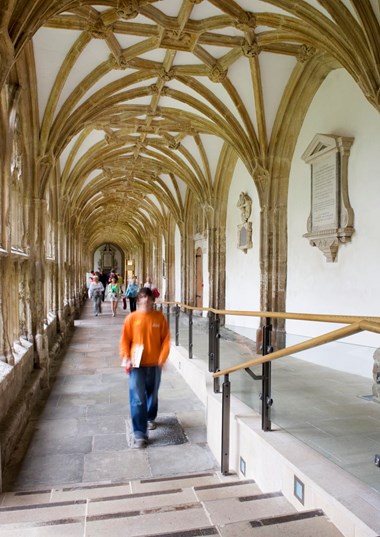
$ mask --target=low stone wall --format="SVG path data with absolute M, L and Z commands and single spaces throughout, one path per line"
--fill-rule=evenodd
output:
M 22 438 L 33 410 L 43 394 L 44 390 L 49 389 L 51 383 L 50 379 L 54 377 L 54 371 L 58 366 L 62 355 L 70 339 L 74 325 L 74 320 L 79 314 L 83 301 L 80 296 L 75 308 L 66 305 L 60 313 L 60 319 L 54 316 L 50 317 L 42 335 L 38 336 L 45 341 L 47 350 L 47 358 L 41 367 L 35 367 L 37 345 L 25 340 L 15 345 L 14 366 L 0 361 L 0 459 L 1 463 L 0 482 L 0 493 L 3 488 L 2 483 L 5 470 L 10 463 L 17 447 L 17 456 L 21 457 L 27 446 L 26 442 L 22 443 Z

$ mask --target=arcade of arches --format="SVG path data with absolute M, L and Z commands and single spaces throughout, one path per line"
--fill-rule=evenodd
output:
M 117 259 L 119 273 L 135 272 L 140 282 L 150 274 L 166 300 L 222 309 L 314 312 L 377 316 L 379 303 L 380 229 L 377 216 L 380 205 L 379 170 L 380 116 L 380 8 L 377 0 L 103 0 L 2 0 L 0 8 L 0 258 L 2 281 L 0 292 L 0 410 L 2 466 L 6 464 L 40 390 L 49 384 L 49 366 L 63 348 L 86 294 L 86 274 L 107 248 Z M 362 370 L 347 364 L 339 346 L 334 351 L 337 366 L 370 376 L 373 351 L 379 346 L 378 335 L 354 336 L 347 342 L 359 354 Z M 274 340 L 277 345 L 323 332 L 323 326 L 306 327 L 301 322 L 276 323 Z M 326 179 L 317 163 L 326 154 L 340 161 Z M 229 318 L 225 321 L 257 330 L 259 320 Z

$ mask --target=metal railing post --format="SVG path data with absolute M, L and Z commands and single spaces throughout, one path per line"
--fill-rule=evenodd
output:
M 189 313 L 189 359 L 192 359 L 193 357 L 193 310 L 190 310 Z
M 167 304 L 167 310 L 166 315 L 168 324 L 170 327 L 170 304 Z
M 219 314 L 215 314 L 214 333 L 214 371 L 220 370 L 220 319 Z M 220 393 L 220 381 L 219 377 L 214 379 L 214 393 Z
M 267 431 L 271 430 L 270 410 L 273 403 L 271 396 L 271 362 L 262 363 L 262 392 L 261 396 L 262 402 L 262 430 Z M 262 330 L 262 355 L 264 356 L 273 352 L 273 348 L 271 346 L 271 335 L 272 325 L 269 318 L 266 318 L 266 322 Z
M 222 427 L 221 450 L 221 471 L 223 475 L 227 475 L 229 472 L 229 455 L 230 433 L 230 386 L 229 375 L 224 375 L 224 381 L 222 387 Z
M 175 315 L 175 345 L 178 346 L 179 346 L 179 324 L 180 312 L 180 308 L 179 304 L 176 304 Z
M 209 322 L 209 354 L 208 352 L 209 360 L 209 372 L 213 372 L 214 373 L 216 371 L 214 363 L 215 355 L 215 314 L 212 312 L 208 312 Z

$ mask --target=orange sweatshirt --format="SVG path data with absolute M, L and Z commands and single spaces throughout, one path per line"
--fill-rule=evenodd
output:
M 169 328 L 165 317 L 160 311 L 154 310 L 150 312 L 142 312 L 138 310 L 129 314 L 124 321 L 120 343 L 120 357 L 131 358 L 134 345 L 144 345 L 141 363 L 140 366 L 163 366 L 169 354 L 170 348 L 170 337 Z

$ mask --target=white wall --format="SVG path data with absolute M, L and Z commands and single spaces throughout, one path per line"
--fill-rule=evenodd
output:
M 175 245 L 175 263 L 174 261 L 175 267 L 175 301 L 181 301 L 181 284 L 182 286 L 181 277 L 181 239 L 180 230 L 176 224 L 175 231 L 175 239 L 174 237 Z
M 288 206 L 288 271 L 286 308 L 288 312 L 307 312 L 349 315 L 380 316 L 380 285 L 379 281 L 380 253 L 380 227 L 378 223 L 378 214 L 380 207 L 380 118 L 378 113 L 367 101 L 358 87 L 345 71 L 338 70 L 331 73 L 321 86 L 309 108 L 296 146 L 290 174 Z M 311 183 L 310 178 L 310 167 L 300 157 L 317 133 L 355 137 L 349 160 L 348 177 L 350 202 L 355 214 L 355 230 L 351 243 L 339 247 L 337 262 L 328 264 L 320 249 L 311 246 L 303 235 L 307 230 L 306 226 L 310 210 Z M 371 377 L 372 355 L 375 347 L 380 347 L 380 335 L 365 332 L 324 348 L 297 356 L 339 369 L 346 370 Z M 335 324 L 287 321 L 287 345 L 338 328 Z
M 226 228 L 226 310 L 260 311 L 260 269 L 259 265 L 260 237 L 260 207 L 257 192 L 253 180 L 240 159 L 237 163 L 229 191 Z M 241 217 L 241 212 L 237 205 L 241 191 L 246 193 L 252 198 L 252 213 L 248 221 L 252 221 L 253 229 L 253 247 L 245 253 L 237 247 L 238 227 L 242 222 Z M 235 316 L 226 316 L 226 326 L 257 328 L 259 324 L 259 318 Z M 250 334 L 255 338 L 255 332 Z M 241 333 L 248 333 L 242 329 Z

